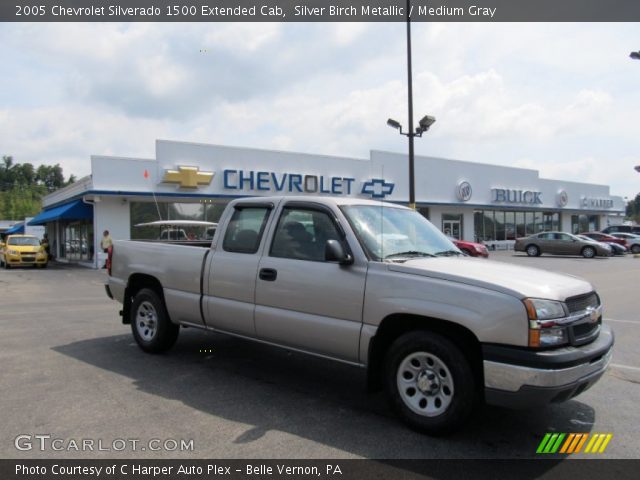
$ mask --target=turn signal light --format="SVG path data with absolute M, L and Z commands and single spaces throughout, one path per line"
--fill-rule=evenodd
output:
M 529 341 L 528 343 L 529 347 L 540 347 L 540 332 L 539 328 L 538 330 L 529 329 Z

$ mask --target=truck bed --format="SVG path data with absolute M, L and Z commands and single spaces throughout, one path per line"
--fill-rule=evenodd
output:
M 196 324 L 203 324 L 198 308 L 193 305 L 199 305 L 201 290 L 201 275 L 204 257 L 210 251 L 198 242 L 171 242 L 123 241 L 114 241 L 112 276 L 125 282 L 114 291 L 114 295 L 121 302 L 124 297 L 124 292 L 129 272 L 136 272 L 135 275 L 147 275 L 153 277 L 159 281 L 163 288 L 163 292 L 169 314 L 174 322 L 186 322 Z

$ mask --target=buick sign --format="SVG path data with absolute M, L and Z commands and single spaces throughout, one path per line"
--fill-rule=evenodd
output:
M 541 196 L 542 192 L 538 191 L 496 188 L 492 188 L 492 201 L 496 203 L 523 204 L 542 204 Z
M 466 202 L 470 200 L 472 196 L 472 187 L 468 181 L 462 181 L 457 184 L 456 190 L 456 195 L 458 199 L 462 202 Z

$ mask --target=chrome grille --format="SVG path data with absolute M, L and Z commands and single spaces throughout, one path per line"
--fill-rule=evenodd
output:
M 591 293 L 583 295 L 573 297 L 569 298 L 565 302 L 568 308 L 570 313 L 580 312 L 585 310 L 589 307 L 596 308 L 599 304 L 599 298 L 595 292 L 591 292 Z
M 602 322 L 602 318 L 600 317 L 593 321 L 588 317 L 578 323 L 569 325 L 568 330 L 570 342 L 571 345 L 577 346 L 589 343 L 597 338 L 599 334 Z M 595 309 L 600 305 L 600 300 L 595 291 L 587 294 L 568 298 L 565 302 L 569 310 L 570 314 L 578 314 L 590 308 Z
M 590 335 L 600 327 L 601 323 L 601 318 L 597 322 L 593 322 L 583 323 L 576 325 L 572 326 L 572 332 L 576 340 L 580 340 L 590 336 Z

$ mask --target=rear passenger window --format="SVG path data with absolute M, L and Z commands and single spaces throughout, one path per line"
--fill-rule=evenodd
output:
M 285 208 L 278 222 L 271 249 L 270 255 L 276 257 L 314 261 L 325 261 L 325 246 L 328 239 L 340 240 L 340 236 L 333 221 L 328 214 L 320 211 L 291 208 Z
M 246 208 L 236 208 L 226 230 L 223 242 L 223 250 L 231 252 L 252 254 L 257 252 L 266 223 L 270 209 L 266 207 L 248 207 Z

